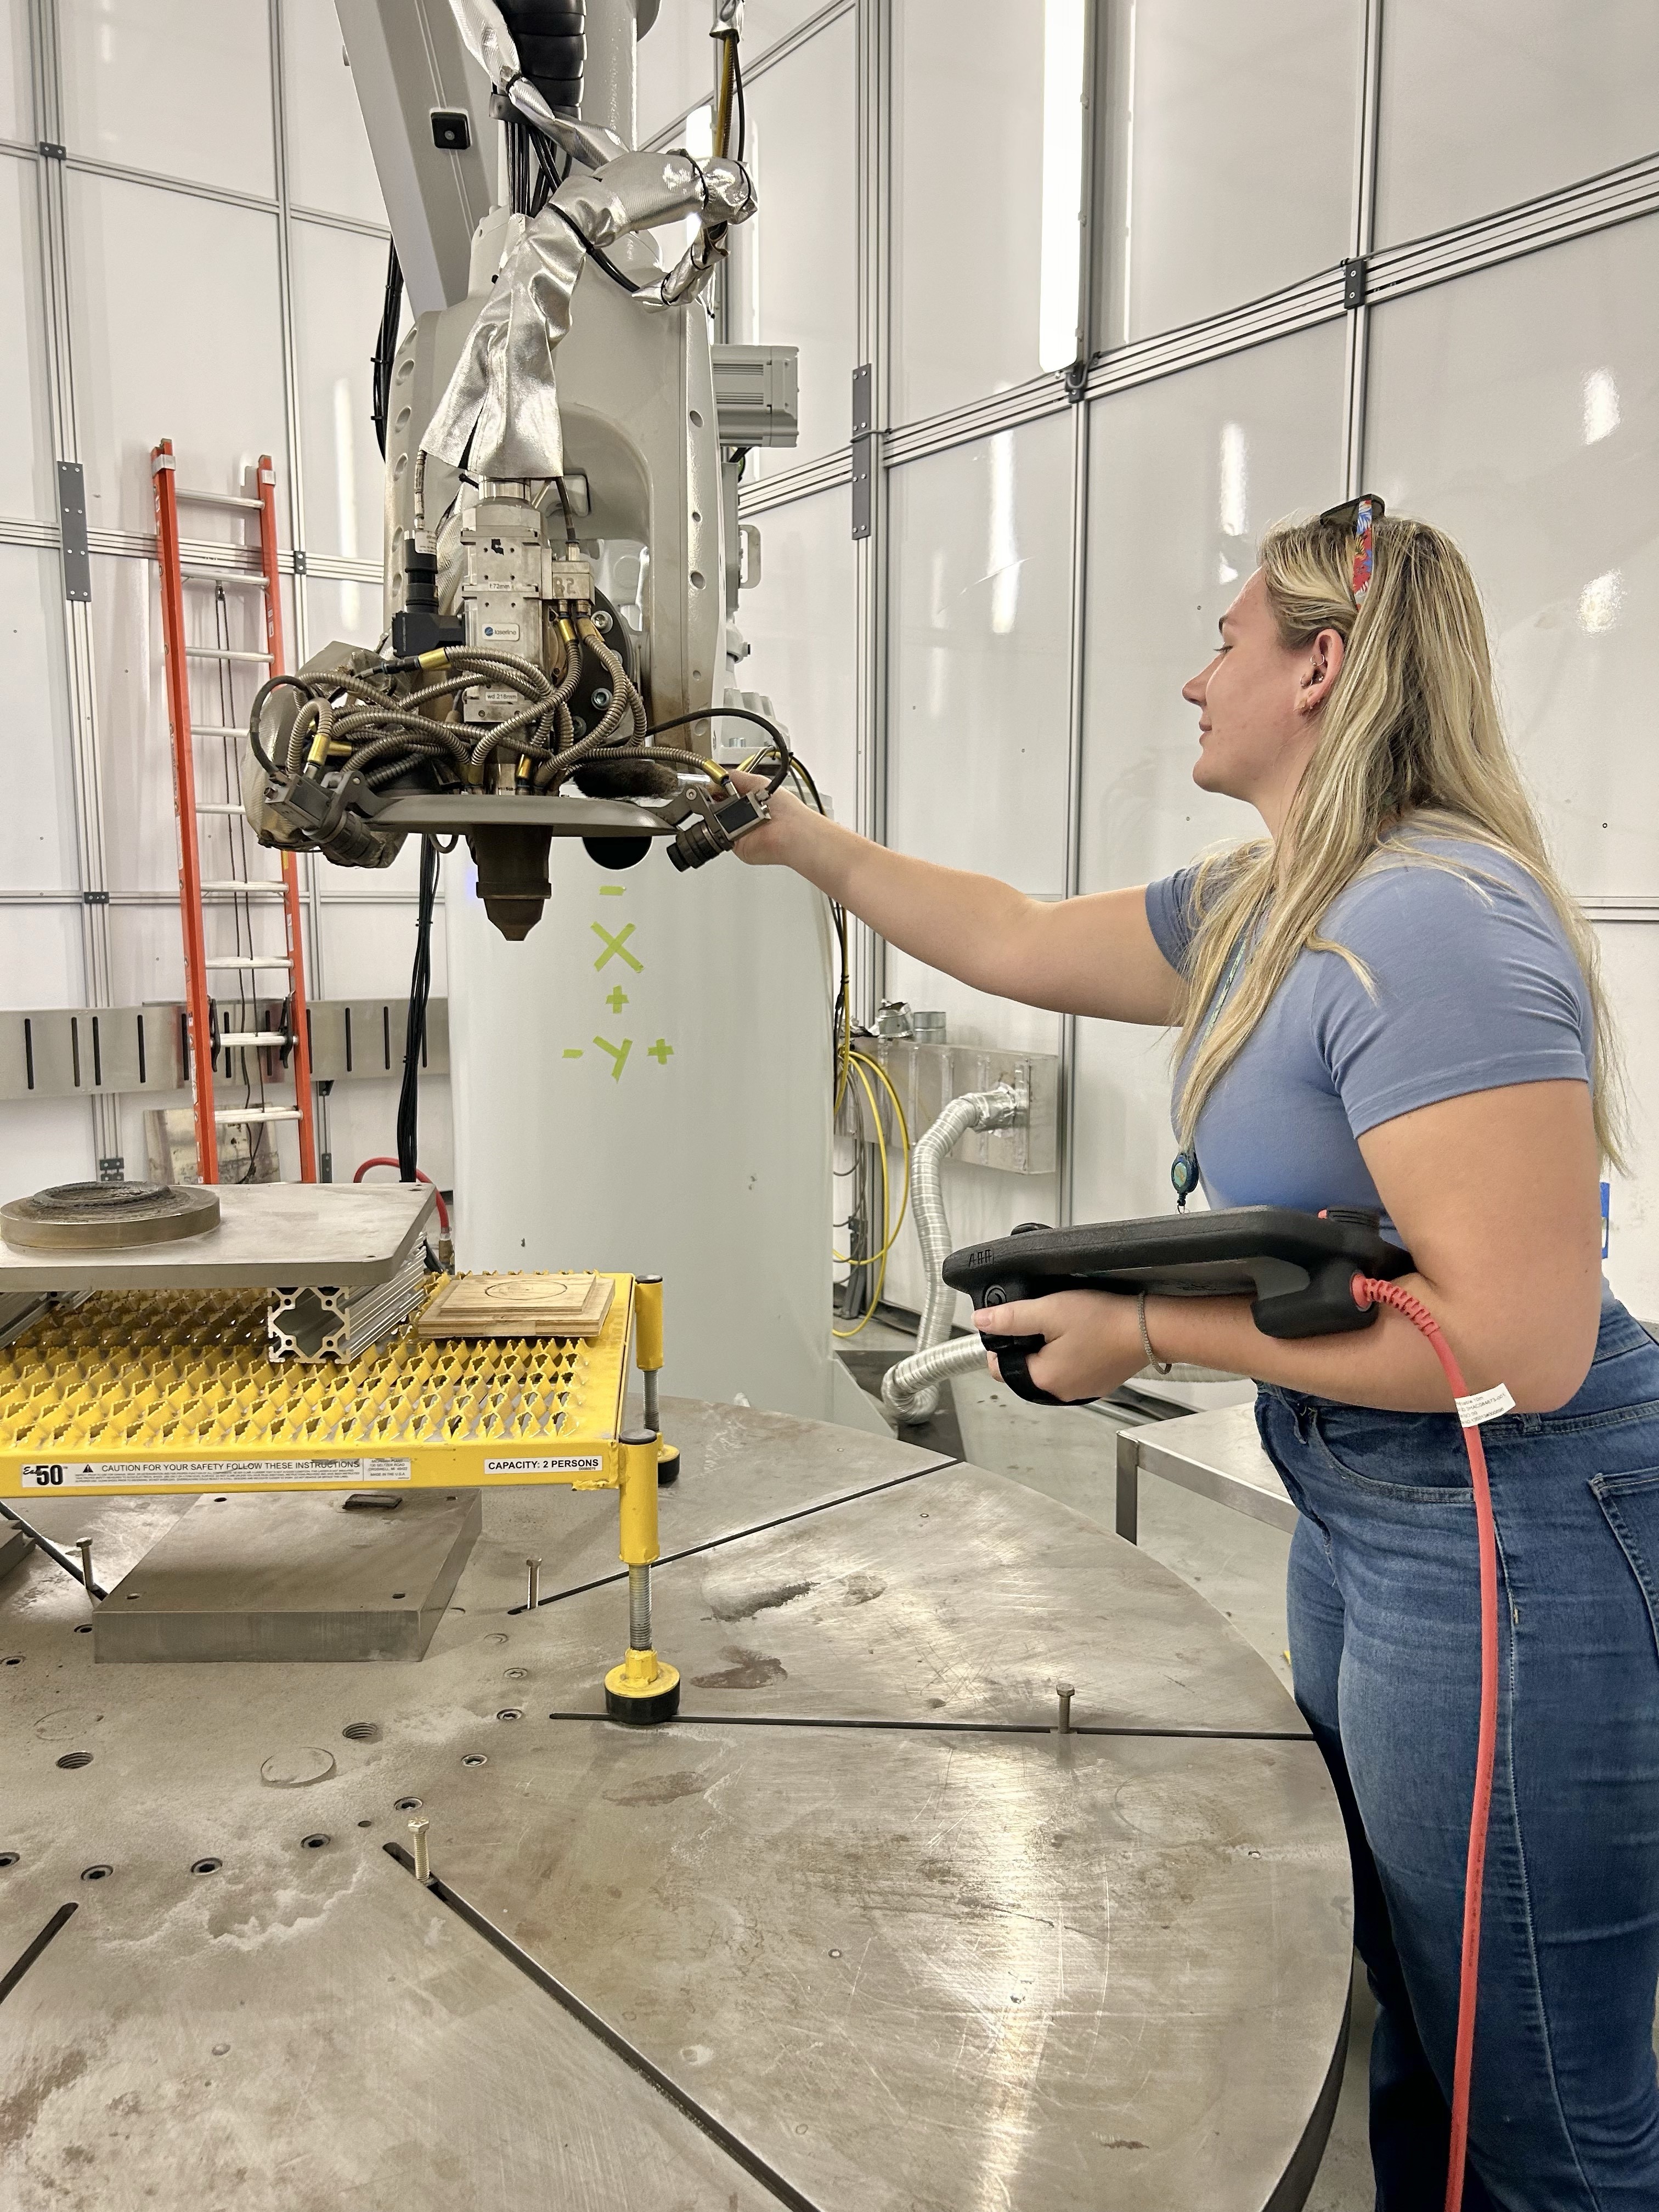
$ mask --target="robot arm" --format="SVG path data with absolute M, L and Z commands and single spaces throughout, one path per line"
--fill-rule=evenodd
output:
M 739 161 L 630 150 L 634 0 L 456 1 L 441 23 L 434 0 L 338 0 L 349 48 L 393 58 L 397 129 L 364 94 L 382 177 L 422 167 L 422 133 L 467 138 L 488 76 L 488 131 L 500 140 L 496 202 L 473 228 L 465 295 L 420 313 L 392 364 L 388 397 L 386 635 L 379 653 L 335 645 L 261 696 L 251 730 L 246 781 L 248 817 L 265 842 L 317 850 L 342 866 L 384 866 L 408 834 L 460 833 L 473 848 L 484 906 L 505 934 L 520 938 L 540 915 L 552 836 L 581 836 L 608 868 L 630 864 L 662 836 L 680 866 L 702 866 L 765 816 L 764 799 L 738 799 L 724 772 L 703 758 L 727 660 L 725 528 L 733 461 L 724 460 L 708 325 L 697 298 L 755 194 Z M 651 227 L 697 216 L 698 237 L 672 271 L 660 269 Z M 721 0 L 715 28 L 727 82 L 738 81 L 733 0 Z M 465 111 L 459 82 L 422 82 L 410 57 L 417 48 L 428 64 L 446 52 L 467 83 Z M 584 81 L 584 52 L 605 55 L 611 82 Z M 787 744 L 772 730 L 775 781 L 788 770 Z M 625 33 L 626 97 L 617 91 L 618 29 Z

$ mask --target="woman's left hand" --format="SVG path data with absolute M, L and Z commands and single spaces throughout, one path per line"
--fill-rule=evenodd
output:
M 1064 1401 L 1106 1396 L 1146 1364 L 1133 1297 L 1089 1291 L 1069 1291 L 975 1311 L 974 1326 L 989 1335 L 1044 1337 L 1044 1347 L 1028 1360 L 1028 1371 L 1033 1382 Z M 995 1356 L 987 1352 L 989 1370 L 1001 1379 Z

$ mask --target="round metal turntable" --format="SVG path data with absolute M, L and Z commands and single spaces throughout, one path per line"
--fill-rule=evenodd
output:
M 132 1182 L 112 1183 L 88 1182 L 58 1185 L 0 1206 L 0 1234 L 7 1243 L 19 1249 L 77 1253 L 118 1250 L 192 1237 L 217 1226 L 221 1212 L 218 1194 L 210 1188 Z
M 1317 1747 L 1270 1669 L 1194 1590 L 1102 1525 L 999 1476 L 857 1431 L 736 1407 L 664 1401 L 684 1480 L 662 1498 L 657 1637 L 684 1678 L 680 1717 L 651 1730 L 607 1723 L 598 1684 L 627 1603 L 612 1521 L 569 1490 L 495 1489 L 451 1607 L 419 1663 L 94 1664 L 87 1596 L 43 1559 L 0 1584 L 0 2063 L 9 2107 L 7 2212 L 102 2212 L 165 2202 L 285 2212 L 301 2203 L 489 2212 L 523 2202 L 605 2212 L 1295 2212 L 1318 2164 L 1340 2081 L 1352 1954 L 1348 1866 L 1339 1812 Z M 273 1516 L 316 1569 L 318 1605 L 338 1601 L 344 1547 L 411 1539 L 426 1490 L 370 1516 L 315 1495 L 21 1500 L 50 1536 L 94 1535 L 109 1617 L 143 1607 L 202 1606 L 246 1553 L 237 1530 Z M 414 1878 L 410 1821 L 426 1821 L 430 1880 Z M 541 1603 L 526 1610 L 526 1556 L 541 1559 Z M 1110 1511 L 1111 1437 L 1102 1429 L 1102 1513 Z M 182 1543 L 191 1560 L 169 1583 L 162 1563 Z M 1054 1686 L 1075 1685 L 1064 1734 Z

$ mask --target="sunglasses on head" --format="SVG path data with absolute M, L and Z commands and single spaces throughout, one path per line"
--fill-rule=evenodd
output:
M 1376 495 L 1366 494 L 1325 510 L 1318 518 L 1320 524 L 1339 527 L 1354 539 L 1351 586 L 1356 604 L 1361 602 L 1372 580 L 1376 525 L 1382 520 L 1386 512 L 1383 501 Z

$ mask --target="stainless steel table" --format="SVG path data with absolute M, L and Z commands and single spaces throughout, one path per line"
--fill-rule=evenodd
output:
M 1318 1753 L 1272 1673 L 1188 1586 L 1087 1519 L 996 1476 L 849 1430 L 669 1400 L 685 1473 L 663 1500 L 658 1640 L 685 1676 L 682 1718 L 653 1732 L 605 1723 L 599 1679 L 621 1644 L 627 1604 L 606 1503 L 558 1490 L 489 1493 L 482 1540 L 421 1662 L 94 1665 L 87 1596 L 40 1554 L 0 1585 L 0 2150 L 7 2212 L 368 2207 L 491 2212 L 520 2203 L 636 2212 L 830 2212 L 1292 2208 L 1304 2198 L 1334 2105 L 1349 1990 L 1350 1903 L 1342 1828 Z M 185 1501 L 49 1501 L 35 1510 L 60 1543 L 90 1532 L 112 1589 Z M 327 1552 L 337 1499 L 295 1495 L 295 1541 Z M 432 1881 L 412 1878 L 408 1821 L 428 1820 Z M 526 1553 L 542 1557 L 541 1603 L 525 1609 Z M 1074 1683 L 1071 1733 L 1059 1733 L 1054 1684 Z
M 1132 1543 L 1138 1540 L 1139 1475 L 1146 1471 L 1290 1534 L 1296 1527 L 1297 1511 L 1277 1472 L 1259 1442 L 1252 1401 L 1120 1431 L 1116 1441 L 1116 1533 Z

